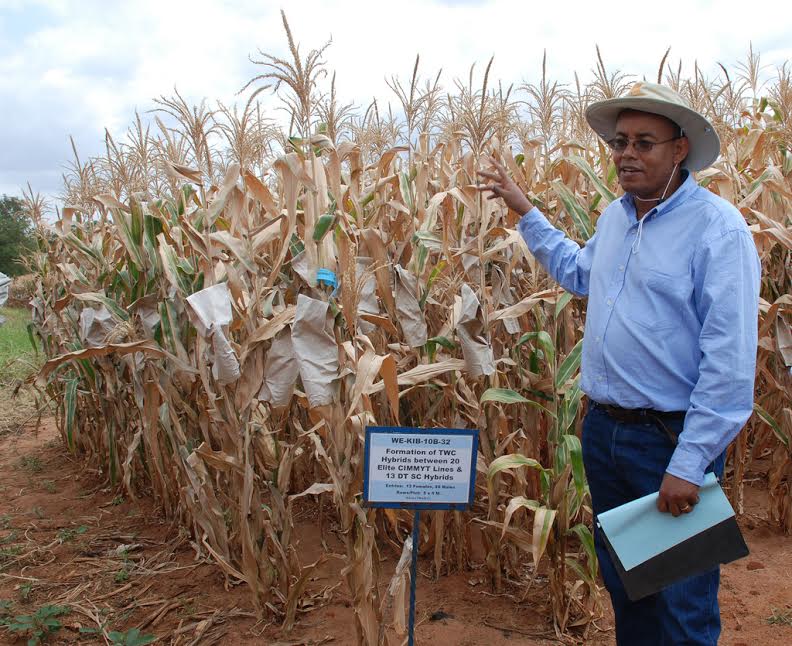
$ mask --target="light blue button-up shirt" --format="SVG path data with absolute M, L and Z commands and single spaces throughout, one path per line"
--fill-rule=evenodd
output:
M 532 253 L 561 286 L 576 295 L 589 297 L 582 354 L 581 389 L 596 402 L 631 408 L 649 408 L 661 411 L 687 411 L 684 428 L 666 472 L 700 486 L 707 467 L 731 442 L 752 413 L 757 340 L 757 320 L 761 268 L 754 242 L 743 217 L 731 204 L 698 185 L 689 173 L 674 195 L 648 212 L 639 225 L 632 197 L 628 194 L 610 204 L 598 220 L 596 232 L 583 248 L 549 223 L 536 207 L 523 216 L 517 227 Z

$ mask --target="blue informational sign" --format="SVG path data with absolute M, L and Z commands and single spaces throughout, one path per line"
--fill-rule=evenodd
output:
M 473 501 L 475 483 L 478 429 L 434 429 L 395 427 L 367 427 L 365 439 L 364 486 L 364 504 L 371 507 L 410 509 L 460 509 L 468 507 Z

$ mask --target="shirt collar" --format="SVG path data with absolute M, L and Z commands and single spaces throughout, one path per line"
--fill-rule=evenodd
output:
M 682 183 L 676 191 L 660 204 L 655 207 L 646 214 L 649 215 L 653 210 L 656 217 L 663 213 L 674 208 L 688 199 L 697 186 L 695 179 L 692 174 L 686 169 L 681 170 L 683 180 Z M 636 223 L 635 211 L 635 205 L 632 193 L 625 193 L 620 199 L 622 205 L 631 223 Z

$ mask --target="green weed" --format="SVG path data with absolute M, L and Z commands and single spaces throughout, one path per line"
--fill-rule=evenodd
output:
M 83 534 L 87 531 L 87 527 L 83 525 L 73 529 L 71 528 L 63 528 L 58 532 L 57 537 L 60 541 L 62 543 L 68 542 L 74 540 L 78 536 Z
M 111 631 L 108 636 L 114 646 L 143 646 L 151 643 L 156 640 L 156 636 L 151 634 L 141 634 L 140 630 L 136 628 L 133 628 L 125 632 Z
M 21 552 L 21 547 L 17 545 L 13 545 L 5 548 L 0 548 L 0 564 L 1 564 L 15 556 L 19 555 Z
M 9 631 L 20 636 L 28 636 L 28 646 L 35 646 L 48 638 L 48 636 L 58 631 L 63 626 L 57 618 L 70 612 L 69 608 L 65 606 L 45 605 L 29 615 L 18 615 L 12 618 L 7 618 L 1 621 Z
M 27 602 L 30 598 L 31 594 L 33 590 L 33 583 L 26 583 L 19 586 L 19 591 L 22 601 Z
M 128 631 L 110 631 L 107 635 L 110 641 L 113 646 L 143 646 L 151 643 L 156 640 L 156 636 L 151 634 L 142 634 L 138 628 L 133 628 Z M 79 633 L 87 635 L 99 635 L 103 633 L 103 628 L 80 628 Z
M 37 473 L 42 472 L 43 466 L 39 457 L 37 456 L 24 456 L 19 460 L 19 464 L 21 468 L 32 473 Z
M 781 609 L 773 608 L 771 616 L 766 619 L 767 623 L 771 624 L 792 626 L 792 608 Z
M 12 530 L 8 535 L 2 538 L 0 538 L 0 545 L 1 545 L 13 542 L 17 537 L 17 532 L 16 530 Z

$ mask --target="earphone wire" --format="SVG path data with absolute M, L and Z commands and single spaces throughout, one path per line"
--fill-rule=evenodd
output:
M 665 188 L 660 198 L 642 199 L 633 195 L 634 199 L 638 199 L 640 201 L 657 201 L 659 206 L 665 199 L 666 194 L 679 164 L 675 164 Z M 642 230 L 646 216 L 644 215 L 639 221 L 638 229 L 636 237 L 631 247 L 633 254 L 637 254 L 639 252 L 642 236 Z

